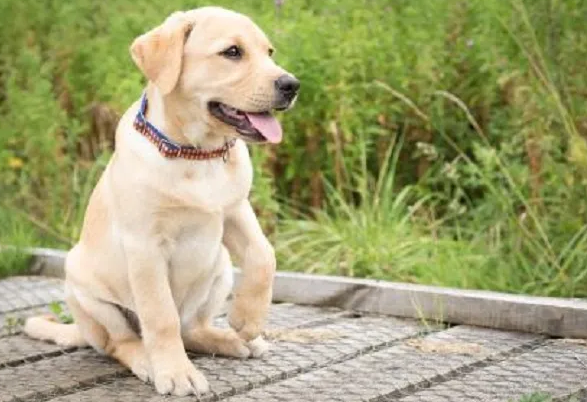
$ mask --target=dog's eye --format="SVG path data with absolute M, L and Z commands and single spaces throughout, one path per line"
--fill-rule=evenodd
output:
M 268 53 L 270 57 L 273 56 L 274 52 L 274 49 L 272 48 L 271 47 L 268 51 Z
M 242 51 L 240 47 L 234 45 L 230 47 L 221 52 L 221 55 L 230 59 L 232 59 L 237 60 L 242 58 Z

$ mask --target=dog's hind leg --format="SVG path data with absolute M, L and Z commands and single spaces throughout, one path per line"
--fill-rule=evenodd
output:
M 75 291 L 78 304 L 72 311 L 75 317 L 79 316 L 83 317 L 82 322 L 86 325 L 80 325 L 80 330 L 94 348 L 116 359 L 129 369 L 143 381 L 148 382 L 152 377 L 152 371 L 141 339 L 131 326 L 127 319 L 116 305 L 92 298 L 83 294 L 79 291 Z
M 232 289 L 233 283 L 233 275 L 231 262 L 227 250 L 223 249 L 219 262 L 225 267 L 219 276 L 215 279 L 210 288 L 208 298 L 200 308 L 192 324 L 184 331 L 182 336 L 186 349 L 198 352 L 222 355 L 232 357 L 245 358 L 250 356 L 257 357 L 264 353 L 268 348 L 266 344 L 261 337 L 252 342 L 246 342 L 231 328 L 217 328 L 212 325 L 213 319 L 220 311 Z
M 65 347 L 81 347 L 90 345 L 99 350 L 103 350 L 106 340 L 105 341 L 106 334 L 103 328 L 84 312 L 77 300 L 71 291 L 70 287 L 65 285 L 66 298 L 66 302 L 74 318 L 74 322 L 69 324 L 60 323 L 57 318 L 51 315 L 38 316 L 27 319 L 24 328 L 24 332 L 29 336 L 33 338 L 52 342 Z
M 223 329 L 212 326 L 212 319 L 219 313 L 227 298 L 231 290 L 233 281 L 231 271 L 223 271 L 218 277 L 214 279 L 210 287 L 208 297 L 198 310 L 195 317 L 191 321 L 183 332 L 182 336 L 185 348 L 189 350 L 204 353 L 222 355 L 232 357 L 245 358 L 250 356 L 250 352 L 245 343 L 238 335 L 235 331 L 230 328 Z M 224 255 L 219 259 L 224 260 Z

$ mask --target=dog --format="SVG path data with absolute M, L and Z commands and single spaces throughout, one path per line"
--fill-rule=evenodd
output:
M 300 84 L 296 78 L 274 62 L 272 45 L 260 28 L 247 16 L 218 7 L 205 7 L 189 11 L 173 13 L 159 26 L 135 39 L 130 48 L 131 58 L 149 82 L 143 94 L 123 115 L 117 127 L 115 151 L 90 197 L 79 241 L 68 253 L 65 265 L 66 302 L 74 319 L 73 325 L 60 323 L 46 316 L 29 318 L 24 329 L 29 336 L 67 346 L 89 346 L 118 360 L 143 381 L 152 382 L 159 394 L 200 395 L 210 390 L 207 380 L 188 359 L 186 350 L 243 358 L 259 356 L 269 347 L 261 335 L 271 301 L 276 262 L 273 248 L 263 233 L 248 199 L 253 171 L 246 143 L 279 143 L 282 138 L 281 126 L 271 112 L 291 108 L 297 97 Z M 233 297 L 228 314 L 229 329 L 214 327 L 212 321 L 222 308 L 232 290 Z M 242 279 L 233 291 L 233 267 L 231 256 L 242 270 Z

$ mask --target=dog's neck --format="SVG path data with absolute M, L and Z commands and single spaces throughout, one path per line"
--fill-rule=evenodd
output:
M 184 99 L 179 99 L 180 95 L 172 93 L 163 97 L 155 85 L 149 83 L 147 90 L 147 97 L 149 104 L 146 116 L 147 120 L 171 140 L 178 144 L 183 145 L 199 146 L 203 149 L 211 149 L 220 148 L 226 143 L 227 139 L 221 136 L 211 134 L 210 128 L 203 119 L 198 119 L 197 116 L 203 116 L 207 111 L 203 109 L 200 105 L 194 102 L 188 102 Z

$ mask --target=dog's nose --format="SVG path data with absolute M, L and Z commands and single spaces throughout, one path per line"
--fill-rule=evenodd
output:
M 296 95 L 298 91 L 300 86 L 300 82 L 294 77 L 290 75 L 286 74 L 279 77 L 275 82 L 275 86 L 277 90 L 285 96 L 291 99 Z

